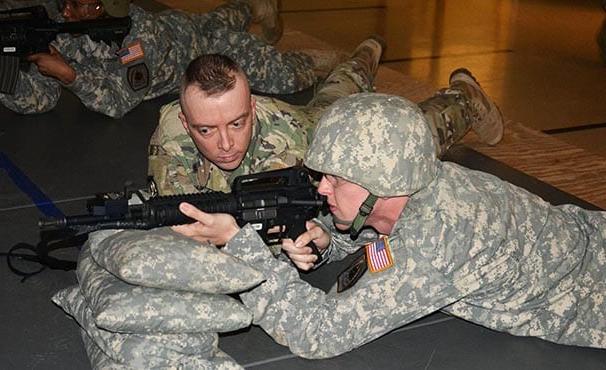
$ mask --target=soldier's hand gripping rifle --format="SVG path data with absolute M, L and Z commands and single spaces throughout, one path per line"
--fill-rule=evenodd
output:
M 49 52 L 49 45 L 60 33 L 81 34 L 87 34 L 93 41 L 102 41 L 109 45 L 113 42 L 120 46 L 125 36 L 129 33 L 131 25 L 131 17 L 105 18 L 74 22 L 56 22 L 50 19 L 44 6 L 37 6 L 0 11 L 0 93 L 13 94 L 15 90 L 20 69 L 25 70 L 30 67 L 25 57 L 35 53 Z
M 208 213 L 227 213 L 232 215 L 240 227 L 250 222 L 267 244 L 273 244 L 286 237 L 294 239 L 306 231 L 305 223 L 318 215 L 325 208 L 325 198 L 317 193 L 316 188 L 310 181 L 309 173 L 303 167 L 292 167 L 285 169 L 265 172 L 237 177 L 233 183 L 231 193 L 213 192 L 194 194 L 152 197 L 137 204 L 129 204 L 130 195 L 126 194 L 116 197 L 109 194 L 100 194 L 94 199 L 88 202 L 89 213 L 85 215 L 69 216 L 58 219 L 41 219 L 39 225 L 42 230 L 70 228 L 80 232 L 88 232 L 104 229 L 149 229 L 158 227 L 190 223 L 195 221 L 182 214 L 177 207 L 182 202 L 187 202 Z M 310 245 L 318 257 L 317 264 L 322 257 L 315 246 Z M 268 231 L 276 226 L 280 229 L 276 233 Z

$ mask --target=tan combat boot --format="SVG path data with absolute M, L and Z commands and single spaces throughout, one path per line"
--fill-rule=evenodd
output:
M 283 33 L 283 24 L 279 14 L 278 0 L 247 0 L 251 8 L 252 16 L 252 22 L 260 24 L 262 35 L 259 37 L 269 44 L 273 45 L 279 41 Z
M 456 90 L 462 92 L 465 96 L 471 110 L 471 126 L 482 142 L 491 145 L 495 145 L 502 139 L 504 127 L 504 121 L 501 113 L 499 109 L 483 90 L 470 71 L 464 68 L 459 68 L 451 73 L 449 90 Z
M 369 78 L 371 82 L 373 81 L 378 69 L 380 60 L 386 47 L 386 43 L 384 39 L 378 35 L 374 35 L 359 44 L 351 55 L 351 59 L 357 61 L 363 69 L 365 73 Z

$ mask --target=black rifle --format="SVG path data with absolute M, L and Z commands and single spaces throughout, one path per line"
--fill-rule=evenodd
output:
M 125 36 L 129 33 L 131 25 L 131 17 L 111 18 L 106 18 L 75 22 L 55 22 L 49 18 L 44 5 L 0 11 L 0 93 L 13 94 L 15 90 L 18 77 L 19 69 L 26 70 L 30 67 L 25 57 L 34 53 L 49 52 L 49 45 L 60 33 L 81 34 L 87 34 L 93 41 L 102 41 L 109 45 L 114 41 L 120 46 Z
M 317 193 L 316 188 L 311 182 L 308 171 L 300 166 L 283 169 L 236 177 L 232 186 L 232 193 L 214 192 L 168 196 L 158 196 L 143 200 L 138 204 L 129 204 L 130 194 L 110 193 L 100 194 L 88 202 L 88 214 L 54 219 L 41 219 L 39 225 L 42 230 L 71 229 L 81 232 L 88 232 L 104 229 L 149 229 L 158 227 L 190 223 L 195 221 L 182 214 L 177 207 L 182 202 L 187 202 L 208 213 L 227 213 L 232 215 L 240 226 L 250 223 L 257 231 L 267 244 L 273 244 L 286 237 L 294 239 L 306 231 L 305 223 L 325 210 L 325 198 Z M 318 258 L 319 263 L 321 258 L 316 247 L 310 244 Z M 270 229 L 278 225 L 279 231 L 269 233 Z

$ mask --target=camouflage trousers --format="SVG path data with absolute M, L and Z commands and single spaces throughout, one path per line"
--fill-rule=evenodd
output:
M 432 133 L 436 147 L 436 152 L 439 158 L 454 144 L 462 139 L 471 127 L 471 115 L 469 102 L 463 92 L 452 89 L 442 89 L 436 93 L 433 97 L 419 103 L 419 107 L 421 108 Z
M 312 86 L 317 81 L 312 69 L 312 58 L 300 52 L 279 52 L 274 46 L 267 44 L 257 37 L 247 32 L 252 20 L 250 5 L 246 1 L 238 0 L 231 0 L 207 14 L 207 18 L 203 25 L 205 35 L 210 35 L 203 42 L 203 51 L 227 55 L 242 66 L 249 79 L 252 90 L 271 94 L 288 93 L 296 92 Z
M 464 92 L 449 88 L 440 90 L 432 97 L 418 104 L 421 109 L 429 126 L 436 145 L 436 153 L 440 157 L 454 144 L 462 139 L 471 127 L 471 115 L 469 103 Z M 374 76 L 368 70 L 365 63 L 360 63 L 353 59 L 342 63 L 333 70 L 322 84 L 320 84 L 313 99 L 306 106 L 313 109 L 314 116 L 312 122 L 317 123 L 319 117 L 324 110 L 339 98 L 362 92 L 372 92 Z
M 311 121 L 315 124 L 309 131 L 310 136 L 324 110 L 337 100 L 343 97 L 358 93 L 374 91 L 373 83 L 374 79 L 374 75 L 366 68 L 366 64 L 353 59 L 350 59 L 336 66 L 329 74 L 324 81 L 317 86 L 314 96 L 304 109 L 311 115 Z

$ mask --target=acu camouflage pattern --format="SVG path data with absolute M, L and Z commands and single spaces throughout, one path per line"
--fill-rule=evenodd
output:
M 164 227 L 148 231 L 138 230 L 125 230 L 117 233 L 113 230 L 95 232 L 89 235 L 92 256 L 99 265 L 117 277 L 131 284 L 154 288 L 216 294 L 229 294 L 248 289 L 260 283 L 264 278 L 261 273 L 255 270 L 242 261 L 218 249 L 173 232 L 170 228 Z M 234 271 L 239 272 L 234 277 Z
M 164 370 L 239 370 L 244 369 L 239 365 L 228 355 L 219 349 L 217 349 L 216 353 L 209 359 L 190 357 L 185 364 L 182 362 L 175 366 L 158 367 Z M 119 363 L 115 361 L 104 353 L 88 336 L 85 331 L 81 330 L 81 334 L 87 354 L 94 370 L 130 370 L 138 368 L 132 366 Z M 142 369 L 155 369 L 147 367 L 138 367 Z
M 301 281 L 295 268 L 272 257 L 252 228 L 246 225 L 223 249 L 262 271 L 268 280 L 240 298 L 253 312 L 253 323 L 260 325 L 278 342 L 288 346 L 293 353 L 308 358 L 332 357 L 360 346 L 392 330 L 440 309 L 461 318 L 497 330 L 523 336 L 533 336 L 564 344 L 606 348 L 606 213 L 586 210 L 573 205 L 553 206 L 537 196 L 489 174 L 471 170 L 449 162 L 437 162 L 434 180 L 412 195 L 389 236 L 394 263 L 394 267 L 379 273 L 367 273 L 350 289 L 338 295 L 334 289 L 327 294 Z M 434 147 L 430 140 L 422 139 L 426 149 L 415 143 L 403 143 L 406 158 L 416 151 L 422 156 Z M 374 147 L 378 154 L 393 151 L 388 147 Z M 333 146 L 323 150 L 339 152 L 344 148 Z
M 53 301 L 65 310 L 68 315 L 72 316 L 91 341 L 100 348 L 103 353 L 114 361 L 130 368 L 141 369 L 177 367 L 183 362 L 187 362 L 191 357 L 211 358 L 217 349 L 218 339 L 217 334 L 213 333 L 185 334 L 165 334 L 145 335 L 129 333 L 116 333 L 104 330 L 96 326 L 91 311 L 76 285 L 60 291 L 52 297 Z M 101 368 L 92 363 L 94 369 Z
M 77 273 L 81 293 L 85 298 L 92 312 L 95 323 L 98 327 L 114 332 L 148 334 L 167 334 L 210 332 L 227 332 L 249 326 L 252 318 L 249 312 L 236 300 L 226 295 L 193 293 L 184 291 L 151 288 L 133 285 L 119 279 L 98 265 L 92 257 L 89 247 L 85 246 L 79 257 Z
M 240 166 L 233 171 L 227 172 L 220 169 L 202 156 L 185 130 L 178 116 L 181 111 L 178 100 L 168 104 L 162 108 L 159 124 L 150 141 L 149 152 L 148 174 L 153 177 L 159 194 L 164 195 L 191 193 L 207 190 L 229 192 L 231 184 L 237 176 L 300 165 L 316 123 L 324 109 L 337 99 L 358 92 L 372 90 L 373 79 L 354 59 L 338 65 L 319 87 L 313 99 L 305 106 L 296 106 L 269 97 L 253 96 L 256 101 L 256 115 L 251 142 Z
M 360 93 L 338 100 L 323 114 L 317 126 L 314 138 L 305 157 L 305 165 L 316 171 L 341 177 L 364 187 L 374 195 L 379 197 L 409 195 L 424 187 L 436 177 L 437 161 L 434 144 L 430 130 L 421 111 L 415 104 L 403 98 L 384 94 Z
M 245 266 L 244 262 L 219 251 L 211 246 L 198 243 L 174 233 L 168 228 L 153 229 L 142 237 L 142 232 L 134 230 L 108 230 L 91 233 L 89 239 L 80 253 L 77 269 L 78 285 L 67 288 L 54 295 L 53 300 L 79 323 L 93 369 L 122 369 L 241 369 L 239 365 L 218 349 L 217 332 L 236 330 L 248 326 L 251 320 L 251 312 L 235 299 L 223 294 L 213 294 L 217 284 L 206 285 L 210 293 L 197 293 L 187 292 L 187 287 L 172 289 L 149 288 L 125 282 L 102 267 L 95 255 L 103 256 L 105 265 L 114 265 L 118 271 L 125 271 L 118 264 L 110 262 L 113 251 L 120 261 L 136 261 L 139 256 L 146 256 L 139 271 L 148 271 L 154 265 L 160 272 L 146 275 L 157 280 L 149 284 L 161 286 L 164 279 L 179 281 L 175 276 L 181 273 L 173 263 L 172 268 L 157 268 L 167 260 L 181 254 L 181 259 L 188 258 L 195 260 L 189 264 L 205 265 L 197 271 L 185 270 L 189 275 L 189 279 L 208 280 L 218 279 L 227 280 L 226 276 L 239 276 Z M 250 279 L 243 290 L 259 283 Z M 154 249 L 155 244 L 162 244 L 165 249 Z M 169 254 L 167 249 L 178 249 L 177 253 Z M 125 253 L 131 247 L 136 251 L 131 254 Z M 145 248 L 150 250 L 147 255 L 141 251 Z M 190 243 L 183 243 L 183 239 L 187 239 Z M 122 248 L 112 248 L 115 244 Z M 223 284 L 230 285 L 229 280 Z
M 178 93 L 182 75 L 188 63 L 200 54 L 209 53 L 224 54 L 238 61 L 248 75 L 252 89 L 269 93 L 291 93 L 311 86 L 315 81 L 310 58 L 302 53 L 292 52 L 281 53 L 246 31 L 251 21 L 251 11 L 246 1 L 232 0 L 209 13 L 203 14 L 190 14 L 175 10 L 168 10 L 154 15 L 132 4 L 128 13 L 132 20 L 132 28 L 122 44 L 109 46 L 101 42 L 94 42 L 86 35 L 75 37 L 65 34 L 60 34 L 52 44 L 75 70 L 77 75 L 75 82 L 64 86 L 75 94 L 87 108 L 115 118 L 121 117 L 143 101 L 171 93 Z M 20 72 L 15 95 L 0 94 L 0 102 L 13 111 L 20 113 L 34 113 L 48 111 L 55 106 L 60 96 L 62 86 L 56 79 L 42 76 L 34 65 L 27 73 Z M 116 54 L 117 50 L 140 40 L 145 54 L 144 58 L 123 65 Z M 144 64 L 149 73 L 147 86 L 134 90 L 128 82 L 129 69 Z

